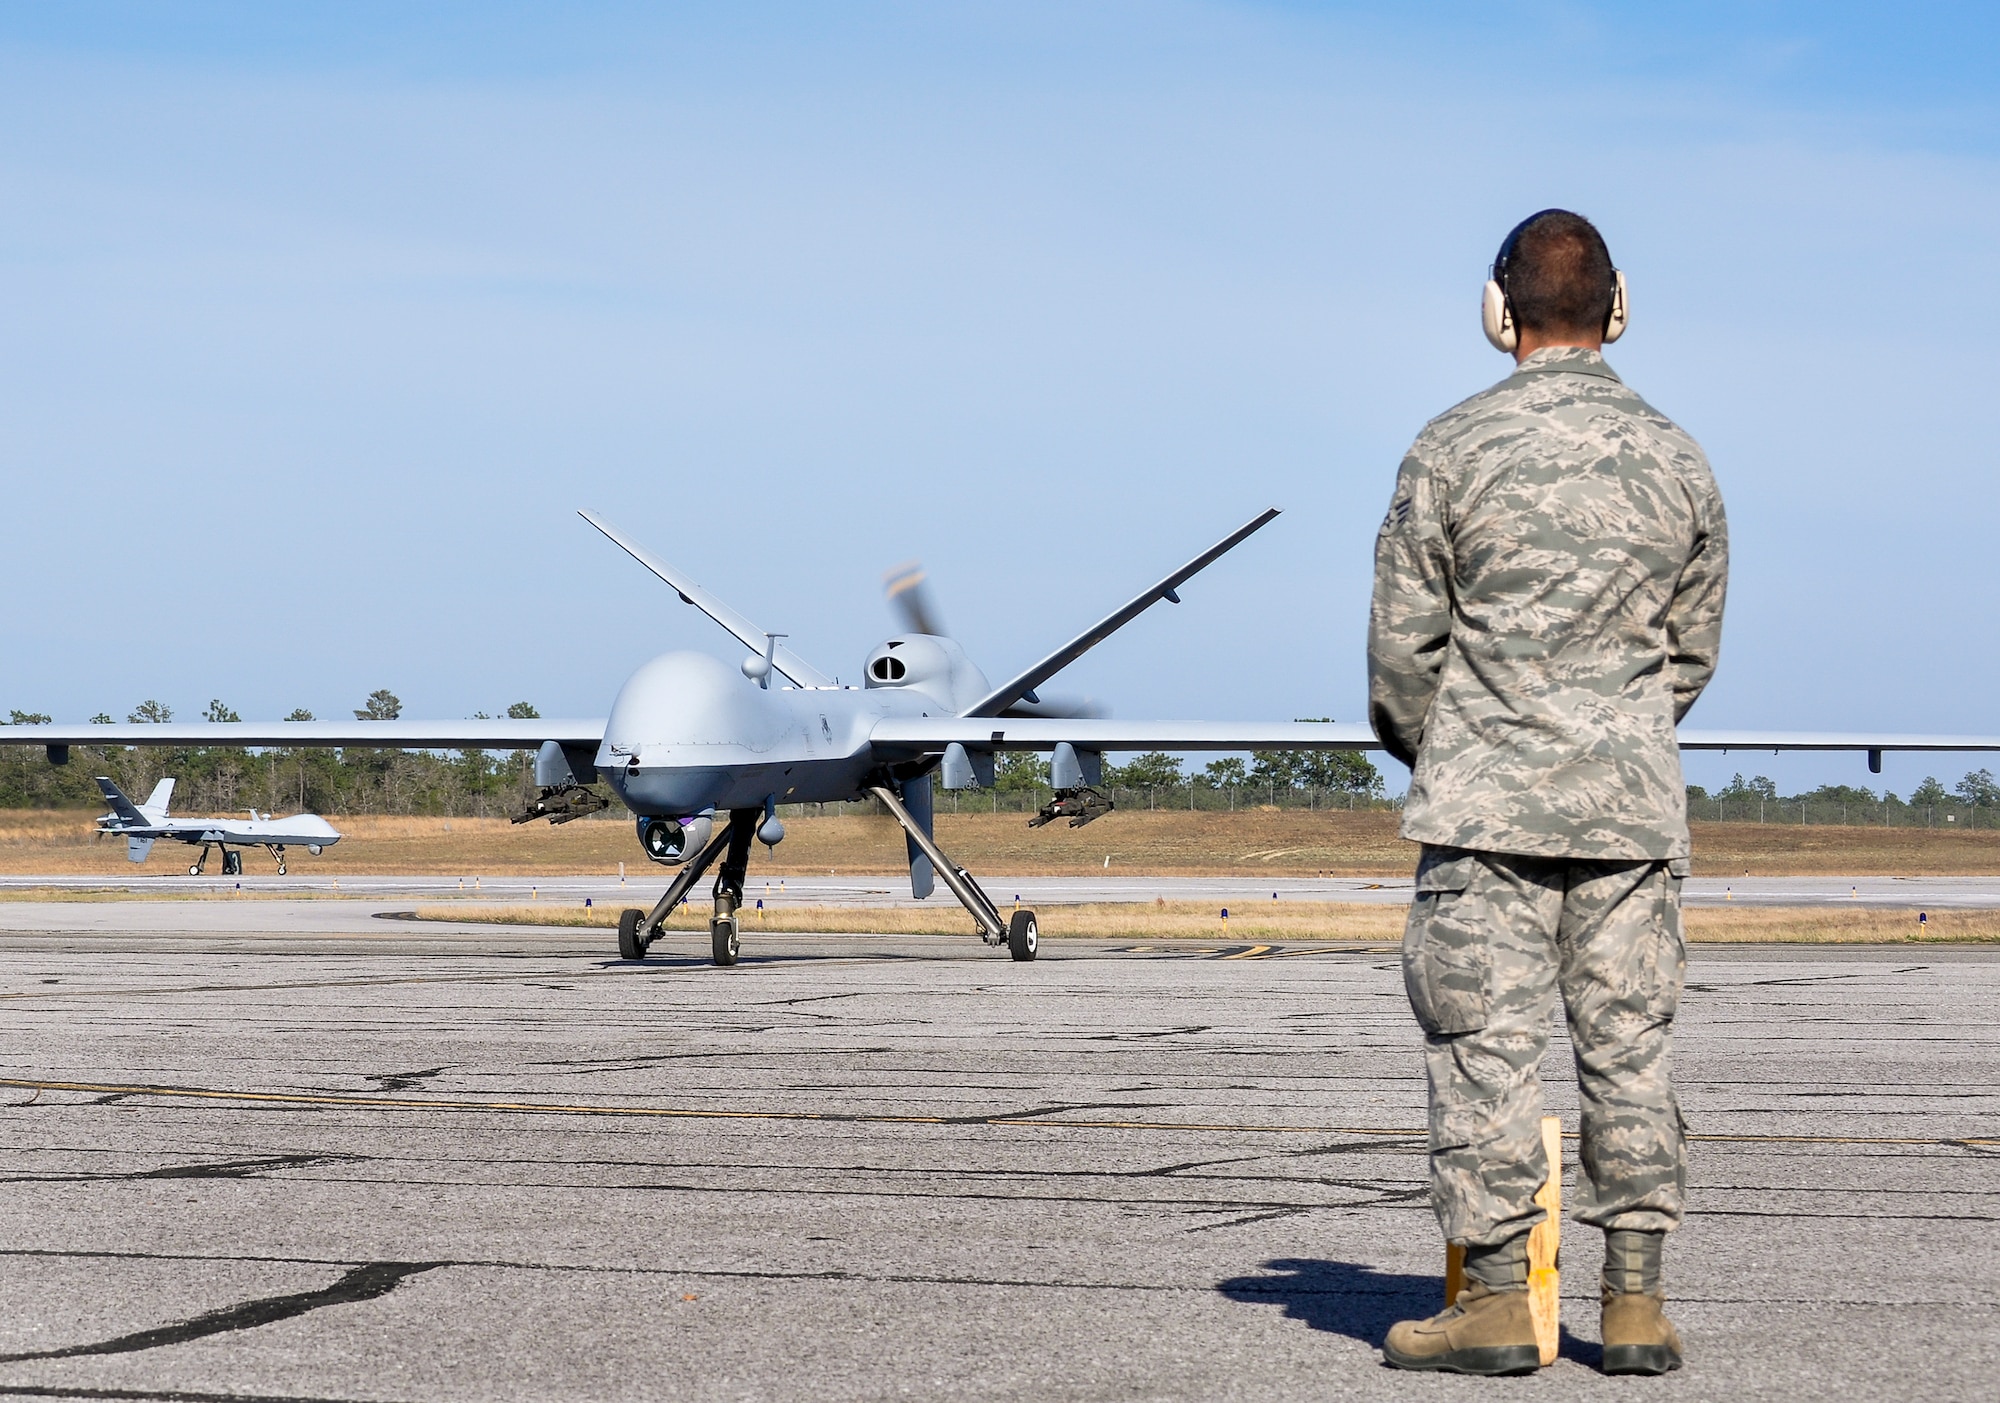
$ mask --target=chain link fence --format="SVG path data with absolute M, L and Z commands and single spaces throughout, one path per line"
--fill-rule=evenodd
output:
M 1992 829 L 2000 826 L 2000 808 L 1955 801 L 1921 804 L 1894 799 L 1837 802 L 1798 798 L 1769 798 L 1729 799 L 1707 796 L 1690 799 L 1688 811 L 1692 821 L 1945 829 Z

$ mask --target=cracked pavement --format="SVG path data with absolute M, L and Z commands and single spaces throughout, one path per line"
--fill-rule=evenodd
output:
M 1443 1255 L 1424 1195 L 1422 1068 L 1394 954 L 1379 947 L 1046 943 L 1040 961 L 1020 967 L 966 939 L 746 936 L 743 964 L 717 971 L 691 936 L 669 937 L 643 965 L 606 957 L 600 932 L 396 931 L 357 913 L 354 931 L 186 931 L 184 911 L 149 929 L 146 903 L 123 903 L 124 933 L 16 930 L 0 936 L 6 1057 L 0 1067 L 0 1396 L 202 1400 L 709 1398 L 1241 1399 L 1626 1395 L 1636 1387 L 1685 1396 L 1985 1397 L 2000 1361 L 2000 951 L 1696 947 L 1676 1060 L 1692 1131 L 1691 1221 L 1669 1246 L 1669 1289 L 1691 1356 L 1682 1374 L 1636 1383 L 1594 1373 L 1596 1234 L 1567 1225 L 1564 1359 L 1524 1384 L 1397 1375 L 1376 1361 L 1389 1322 L 1437 1308 Z M 1559 1026 L 1546 1070 L 1551 1107 L 1575 1128 L 1574 1089 Z

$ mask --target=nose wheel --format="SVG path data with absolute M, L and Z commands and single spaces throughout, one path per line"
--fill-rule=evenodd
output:
M 718 912 L 712 919 L 710 925 L 713 963 L 718 967 L 730 967 L 737 963 L 740 947 L 740 933 L 738 921 L 733 905 L 725 913 L 722 909 L 728 899 L 724 896 L 717 899 Z
M 710 925 L 713 960 L 717 966 L 728 967 L 737 964 L 740 948 L 740 931 L 738 917 L 751 841 L 765 814 L 760 809 L 731 811 L 728 826 L 713 837 L 703 850 L 686 863 L 657 904 L 648 912 L 634 908 L 621 911 L 618 929 L 619 958 L 632 961 L 643 960 L 652 941 L 660 935 L 664 921 L 719 856 L 723 862 L 714 887 L 714 913 Z

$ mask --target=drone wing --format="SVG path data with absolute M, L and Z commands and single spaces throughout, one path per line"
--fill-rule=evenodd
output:
M 65 749 L 72 746 L 160 746 L 281 748 L 480 749 L 535 749 L 551 739 L 566 746 L 595 748 L 602 741 L 605 719 L 502 719 L 270 722 L 58 723 L 9 726 L 0 731 L 0 743 Z
M 1712 751 L 1771 751 L 1866 752 L 1870 772 L 1880 773 L 1882 753 L 1893 751 L 1920 752 L 1974 752 L 2000 750 L 2000 737 L 1992 736 L 1896 733 L 1685 730 L 1678 733 L 1681 749 Z
M 1383 747 L 1367 725 L 1310 722 L 1237 722 L 1057 720 L 967 716 L 955 718 L 887 718 L 872 728 L 871 741 L 878 749 L 901 757 L 935 753 L 954 743 L 981 750 L 1048 750 L 1065 741 L 1080 750 L 1115 751 L 1277 750 L 1298 749 L 1377 750 Z M 1721 751 L 1801 751 L 1866 753 L 1872 770 L 1879 772 L 1881 755 L 1886 752 L 2000 752 L 2000 736 L 1906 733 L 1689 730 L 1678 733 L 1682 750 Z
M 1025 698 L 1033 700 L 1034 689 L 1160 600 L 1178 603 L 1177 587 L 1279 515 L 1279 509 L 1270 508 L 1115 611 L 1025 671 L 996 688 L 963 713 L 969 717 L 994 717 Z
M 1314 722 L 1225 722 L 969 717 L 952 718 L 898 717 L 879 721 L 869 736 L 877 751 L 899 756 L 935 753 L 954 743 L 978 750 L 1051 750 L 1061 742 L 1088 751 L 1129 751 L 1374 750 L 1382 747 L 1367 725 Z

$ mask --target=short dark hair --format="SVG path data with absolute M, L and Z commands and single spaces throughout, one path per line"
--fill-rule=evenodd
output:
M 1531 216 L 1510 233 L 1495 263 L 1495 276 L 1502 285 L 1518 326 L 1542 332 L 1602 333 L 1612 310 L 1615 270 L 1603 238 L 1589 219 L 1569 211 L 1551 208 Z

